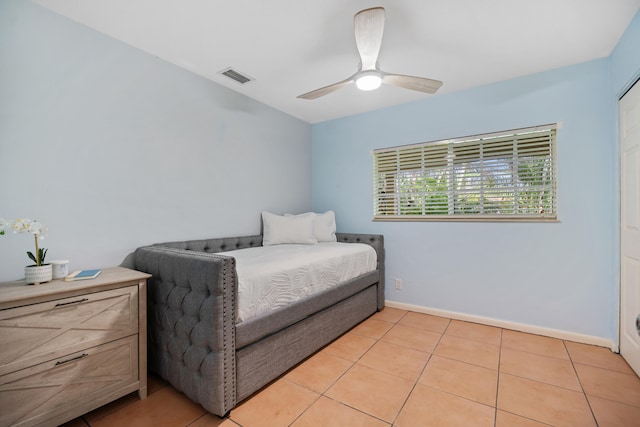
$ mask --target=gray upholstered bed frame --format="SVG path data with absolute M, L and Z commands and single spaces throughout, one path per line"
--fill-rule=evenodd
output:
M 135 269 L 152 274 L 148 287 L 148 356 L 149 368 L 171 383 L 176 388 L 214 414 L 224 416 L 239 402 L 252 394 L 377 311 L 384 307 L 384 243 L 382 235 L 347 234 L 337 233 L 338 241 L 352 243 L 357 242 L 369 244 L 377 251 L 378 269 L 299 302 L 261 317 L 236 324 L 237 300 L 237 280 L 235 259 L 220 252 L 262 245 L 262 235 L 166 243 L 138 248 L 135 253 Z

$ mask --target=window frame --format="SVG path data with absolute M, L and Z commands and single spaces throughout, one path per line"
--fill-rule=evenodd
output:
M 543 125 L 442 140 L 377 149 L 372 151 L 373 163 L 373 221 L 427 221 L 558 222 L 557 177 L 557 124 Z M 409 189 L 412 185 L 421 189 Z M 417 210 L 421 213 L 406 213 Z

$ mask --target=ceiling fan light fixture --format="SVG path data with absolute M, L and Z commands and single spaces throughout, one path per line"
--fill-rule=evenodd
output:
M 383 7 L 374 7 L 360 11 L 354 15 L 354 26 L 356 45 L 360 59 L 358 70 L 355 74 L 345 80 L 299 95 L 297 98 L 311 100 L 324 96 L 354 82 L 359 90 L 370 91 L 378 89 L 382 83 L 407 89 L 430 94 L 434 94 L 442 85 L 442 81 L 413 76 L 386 73 L 378 68 L 378 59 L 384 30 L 385 12 Z
M 356 86 L 361 90 L 365 91 L 369 91 L 377 89 L 381 86 L 382 80 L 380 73 L 373 71 L 365 71 L 360 74 L 356 79 Z

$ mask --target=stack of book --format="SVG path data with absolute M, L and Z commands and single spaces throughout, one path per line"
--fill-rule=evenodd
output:
M 64 281 L 72 281 L 92 279 L 97 277 L 101 272 L 98 268 L 93 270 L 79 270 L 72 273 L 65 277 Z

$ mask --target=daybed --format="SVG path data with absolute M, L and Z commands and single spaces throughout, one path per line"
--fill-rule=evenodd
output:
M 262 246 L 263 235 L 166 243 L 138 248 L 135 253 L 135 269 L 151 274 L 148 285 L 148 362 L 149 368 L 212 413 L 223 417 L 237 404 L 383 307 L 384 303 L 384 244 L 382 235 L 347 234 L 337 233 L 337 242 L 365 243 L 373 247 L 377 255 L 377 266 L 375 270 L 308 297 L 289 306 L 247 321 L 237 322 L 238 281 L 235 258 L 224 255 L 225 251 Z

